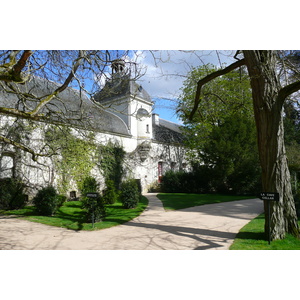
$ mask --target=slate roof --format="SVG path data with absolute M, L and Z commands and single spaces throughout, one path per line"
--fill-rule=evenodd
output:
M 177 124 L 163 119 L 159 119 L 159 125 L 155 124 L 153 124 L 153 139 L 159 142 L 164 143 L 169 143 L 182 144 L 184 140 L 184 138 L 181 130 L 181 126 Z
M 49 120 L 55 122 L 65 123 L 87 129 L 93 128 L 95 130 L 125 135 L 130 135 L 126 124 L 117 116 L 102 109 L 91 101 L 86 95 L 72 88 L 67 88 L 44 107 L 41 112 L 42 113 L 49 116 Z M 4 91 L 2 86 L 0 84 L 0 106 L 18 109 L 26 112 L 32 110 L 36 105 L 36 98 L 43 97 L 52 93 L 58 87 L 56 83 L 48 81 L 44 79 L 36 77 L 33 77 L 23 85 L 17 84 L 11 84 L 15 89 L 19 89 L 20 93 L 8 93 Z M 22 93 L 33 94 L 35 98 L 26 97 L 26 101 L 24 101 L 24 96 Z
M 122 119 L 112 113 L 106 111 L 91 101 L 88 96 L 72 88 L 67 88 L 44 107 L 41 112 L 46 115 L 48 114 L 50 121 L 68 124 L 86 129 L 130 136 L 128 128 Z M 52 93 L 59 86 L 55 83 L 38 77 L 33 77 L 23 85 L 17 84 L 11 84 L 15 89 L 19 89 L 21 93 L 17 94 L 4 91 L 0 83 L 0 106 L 18 109 L 26 112 L 32 110 L 36 105 L 36 98 L 43 97 Z M 142 87 L 133 81 L 128 79 L 121 81 L 110 90 L 114 82 L 107 82 L 106 87 L 99 92 L 94 98 L 99 102 L 113 101 L 113 99 L 131 94 L 138 96 L 145 101 L 152 103 L 150 96 Z M 183 143 L 183 137 L 179 125 L 163 119 L 159 119 L 159 125 L 153 124 L 153 140 L 164 143 Z M 26 102 L 23 93 L 32 94 L 35 98 L 26 97 Z

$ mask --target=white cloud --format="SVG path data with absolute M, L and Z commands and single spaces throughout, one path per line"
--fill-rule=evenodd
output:
M 207 63 L 211 63 L 215 65 L 219 65 L 224 63 L 229 64 L 232 60 L 232 54 L 234 51 L 187 51 L 178 51 L 174 50 L 166 51 L 161 50 L 156 52 L 145 51 L 139 53 L 139 63 L 146 67 L 146 73 L 140 80 L 140 82 L 143 86 L 153 98 L 177 98 L 179 95 L 185 77 L 192 67 L 196 67 Z

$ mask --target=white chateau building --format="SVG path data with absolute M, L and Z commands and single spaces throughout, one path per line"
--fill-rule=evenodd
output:
M 170 169 L 177 170 L 187 168 L 183 139 L 179 125 L 162 119 L 156 114 L 152 113 L 154 103 L 148 93 L 138 84 L 125 74 L 123 63 L 119 61 L 112 65 L 113 72 L 111 77 L 102 89 L 97 93 L 92 101 L 86 96 L 71 88 L 65 90 L 43 108 L 43 114 L 51 116 L 51 121 L 43 122 L 30 121 L 0 114 L 0 126 L 1 134 L 15 139 L 42 154 L 45 147 L 45 133 L 50 126 L 62 124 L 72 128 L 72 134 L 79 137 L 92 132 L 95 145 L 105 145 L 109 143 L 117 144 L 125 150 L 126 169 L 125 176 L 140 180 L 143 192 L 147 192 L 149 188 L 159 182 L 165 171 Z M 49 185 L 59 186 L 59 180 L 57 166 L 54 162 L 54 157 L 40 156 L 34 161 L 31 154 L 6 143 L 0 143 L 0 178 L 13 177 L 20 177 L 26 185 L 30 195 L 34 195 L 39 188 Z M 32 78 L 24 85 L 15 85 L 16 93 L 7 93 L 0 85 L 0 106 L 18 109 L 25 111 L 33 108 L 36 104 L 34 99 L 26 98 L 26 104 L 24 98 L 29 92 L 37 97 L 51 93 L 55 87 L 55 83 L 39 78 Z M 98 161 L 91 170 L 90 175 L 94 176 L 101 184 L 101 190 L 105 187 Z M 75 181 L 71 180 L 67 195 L 72 191 L 78 191 Z

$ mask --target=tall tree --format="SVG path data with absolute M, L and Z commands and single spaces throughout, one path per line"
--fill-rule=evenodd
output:
M 283 109 L 286 98 L 300 89 L 300 81 L 299 77 L 294 77 L 292 82 L 283 84 L 278 73 L 279 64 L 282 60 L 277 51 L 259 50 L 244 50 L 237 53 L 235 57 L 237 61 L 226 67 L 209 74 L 197 82 L 196 94 L 194 100 L 194 105 L 191 111 L 187 113 L 189 118 L 192 120 L 202 99 L 202 89 L 205 84 L 244 65 L 246 66 L 250 77 L 250 82 L 252 93 L 253 104 L 257 133 L 258 148 L 261 167 L 262 169 L 262 181 L 263 191 L 270 192 L 278 192 L 280 196 L 279 202 L 272 202 L 270 211 L 271 215 L 271 229 L 270 236 L 271 240 L 279 239 L 283 239 L 288 232 L 299 238 L 299 230 L 294 200 L 292 193 L 290 175 L 288 167 L 284 142 Z M 268 220 L 268 210 L 265 208 L 265 229 L 269 227 Z M 267 234 L 269 230 L 265 230 Z
M 233 71 L 206 84 L 202 91 L 202 99 L 199 105 L 192 121 L 187 118 L 181 112 L 180 116 L 185 122 L 185 132 L 188 137 L 186 142 L 190 151 L 191 158 L 194 164 L 200 158 L 200 164 L 204 163 L 208 167 L 210 168 L 213 175 L 212 181 L 214 189 L 221 191 L 230 191 L 238 193 L 245 192 L 252 192 L 258 180 L 258 158 L 257 151 L 252 151 L 256 148 L 255 131 L 255 124 L 249 78 L 245 67 Z M 207 75 L 219 69 L 211 64 L 207 64 L 193 69 L 188 75 L 183 85 L 181 99 L 179 105 L 179 112 L 183 110 L 191 109 L 193 105 L 197 82 L 199 77 Z

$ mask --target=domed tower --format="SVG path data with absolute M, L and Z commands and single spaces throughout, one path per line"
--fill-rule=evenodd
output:
M 104 108 L 117 115 L 124 121 L 127 126 L 129 131 L 133 138 L 137 139 L 138 144 L 147 140 L 151 140 L 153 136 L 152 129 L 152 115 L 153 103 L 149 95 L 140 84 L 136 83 L 134 79 L 130 78 L 130 76 L 124 60 L 120 59 L 113 61 L 111 66 L 112 70 L 111 78 L 106 83 L 102 90 L 97 93 L 94 98 L 95 101 L 100 103 Z

